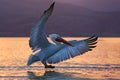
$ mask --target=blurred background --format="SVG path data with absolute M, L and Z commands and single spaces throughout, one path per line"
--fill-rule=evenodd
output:
M 61 34 L 59 35 L 67 37 L 65 36 L 77 37 L 86 36 L 97 35 L 103 37 L 120 37 L 120 0 L 55 0 L 56 2 L 54 11 L 52 15 L 46 25 L 46 30 L 47 34 L 56 33 Z M 53 1 L 54 0 L 0 0 L 0 36 L 3 37 L 25 37 L 29 36 L 32 28 L 38 20 L 45 9 L 47 9 Z

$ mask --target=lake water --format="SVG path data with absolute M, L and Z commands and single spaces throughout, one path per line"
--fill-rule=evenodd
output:
M 6 38 L 2 37 L 4 38 L 0 38 L 0 80 L 120 80 L 120 38 L 99 38 L 97 46 L 93 51 L 87 53 L 80 56 L 78 56 L 69 60 L 56 64 L 53 64 L 57 67 L 54 69 L 44 69 L 43 65 L 39 62 L 37 62 L 33 64 L 30 66 L 26 66 L 26 64 L 28 57 L 32 52 L 28 44 L 29 38 L 21 37 L 10 38 Z M 66 40 L 80 40 L 85 38 L 72 38 L 68 37 L 70 38 L 66 38 Z

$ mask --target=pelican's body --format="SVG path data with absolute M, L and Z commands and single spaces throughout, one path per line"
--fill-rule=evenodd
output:
M 39 60 L 44 64 L 45 64 L 47 59 L 51 56 L 55 54 L 59 49 L 56 45 L 52 44 L 49 45 L 49 46 L 44 49 L 40 50 L 42 51 L 36 53 L 36 54 L 34 55 L 39 56 Z
M 44 64 L 45 68 L 54 68 L 54 66 L 48 65 L 47 64 L 47 63 L 52 64 L 54 64 L 62 61 L 65 60 L 72 58 L 76 56 L 92 50 L 92 48 L 96 47 L 97 46 L 92 46 L 98 42 L 96 42 L 97 38 L 97 37 L 94 36 L 87 39 L 78 41 L 74 40 L 70 41 L 67 41 L 63 39 L 57 34 L 53 34 L 49 35 L 50 39 L 55 43 L 50 43 L 47 38 L 44 27 L 46 22 L 47 21 L 49 17 L 52 13 L 54 7 L 55 1 L 43 14 L 40 19 L 32 30 L 30 39 L 29 44 L 33 51 L 33 52 L 37 50 L 36 54 L 30 56 L 28 61 L 27 65 L 31 65 L 33 63 L 37 61 L 40 61 Z M 37 51 L 38 49 L 40 51 Z

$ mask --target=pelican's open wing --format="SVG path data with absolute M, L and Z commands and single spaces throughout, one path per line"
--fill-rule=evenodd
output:
M 51 8 L 49 8 L 45 11 L 44 12 L 40 19 L 32 30 L 29 42 L 29 44 L 33 51 L 37 51 L 36 50 L 44 48 L 48 46 L 49 44 L 49 40 L 48 42 L 47 37 L 45 31 L 44 26 L 49 17 L 52 13 L 54 6 L 55 2 L 53 2 L 53 4 L 49 7 Z
M 91 49 L 97 46 L 94 45 L 97 43 L 97 38 L 99 38 L 94 36 L 92 37 L 91 37 L 87 39 L 79 41 L 69 41 L 73 46 L 74 44 L 74 47 L 70 46 L 65 46 L 54 55 L 49 58 L 48 58 L 47 62 L 50 64 L 52 64 L 60 62 L 66 60 L 70 58 L 72 58 L 76 56 L 84 53 L 88 51 L 89 51 L 93 50 Z

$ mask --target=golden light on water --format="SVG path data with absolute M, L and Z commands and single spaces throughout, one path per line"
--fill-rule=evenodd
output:
M 61 78 L 64 79 L 76 80 L 77 79 L 79 80 L 84 79 L 84 80 L 88 79 L 92 80 L 95 79 L 99 80 L 100 79 L 106 79 L 104 80 L 113 79 L 118 80 L 120 79 L 119 75 L 120 73 L 119 69 L 120 61 L 120 38 L 99 38 L 98 42 L 97 47 L 93 49 L 94 50 L 90 52 L 90 51 L 85 54 L 76 57 L 66 61 L 60 62 L 62 63 L 55 64 L 56 68 L 54 69 L 47 69 L 49 70 L 44 69 L 42 64 L 39 62 L 34 63 L 31 67 L 26 66 L 27 61 L 29 56 L 32 52 L 28 44 L 29 38 L 25 37 L 21 38 L 6 38 L 2 37 L 4 38 L 0 38 L 0 80 L 16 80 L 20 79 L 24 80 L 33 79 L 38 80 L 40 79 L 53 80 Z M 69 40 L 77 40 L 86 39 L 84 38 L 75 38 L 67 37 L 64 39 Z M 43 67 L 40 67 L 41 66 Z
M 70 62 L 74 63 L 85 64 L 120 64 L 120 48 L 119 50 L 120 46 L 120 38 L 99 38 L 97 46 L 93 51 L 90 51 L 85 54 L 69 60 L 59 63 L 58 65 L 62 65 L 61 64 L 65 65 L 64 63 Z M 25 66 L 29 55 L 32 53 L 31 49 L 30 49 L 28 44 L 29 38 L 0 38 L 0 65 L 8 66 L 12 65 L 14 66 L 16 65 Z M 69 37 L 64 39 L 69 40 L 80 40 L 85 38 L 71 38 Z

